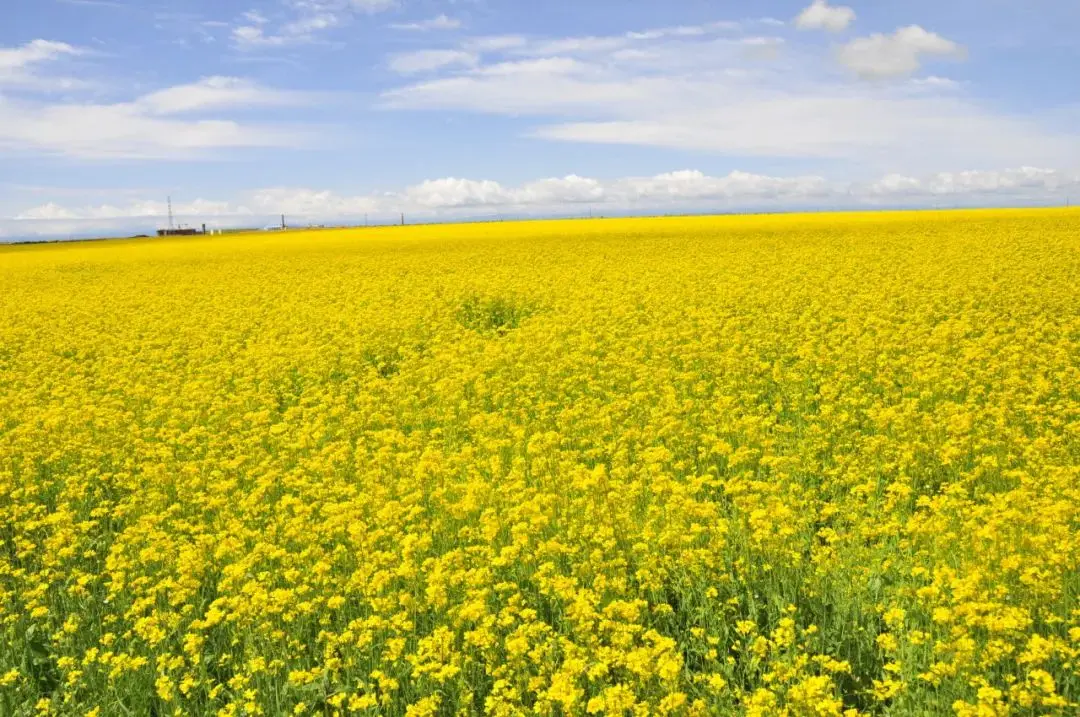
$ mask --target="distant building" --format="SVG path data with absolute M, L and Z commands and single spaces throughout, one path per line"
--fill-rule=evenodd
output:
M 203 223 L 201 232 L 195 228 L 185 227 L 182 225 L 178 227 L 174 224 L 174 217 L 171 196 L 167 197 L 168 223 L 168 228 L 157 230 L 157 237 L 184 236 L 193 236 L 207 233 L 207 228 L 205 223 Z M 284 225 L 284 217 L 282 219 Z

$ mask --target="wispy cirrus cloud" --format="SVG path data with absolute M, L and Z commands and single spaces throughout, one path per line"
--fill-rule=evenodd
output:
M 390 25 L 392 29 L 415 32 L 422 32 L 446 30 L 455 30 L 461 28 L 463 24 L 461 20 L 447 16 L 446 14 L 441 14 L 428 19 L 416 22 L 404 23 L 394 23 Z
M 66 43 L 42 39 L 36 39 L 20 46 L 10 47 L 0 47 L 0 89 L 26 89 L 38 91 L 63 90 L 87 86 L 85 81 L 73 78 L 46 74 L 42 70 L 63 60 L 88 54 L 86 50 Z
M 305 92 L 280 90 L 267 87 L 248 79 L 228 76 L 209 76 L 188 84 L 173 86 L 144 95 L 136 100 L 135 104 L 149 113 L 157 115 L 166 115 L 232 108 L 242 108 L 299 105 L 320 99 L 317 94 Z
M 387 65 L 396 73 L 408 75 L 432 71 L 455 65 L 464 66 L 475 66 L 479 61 L 479 56 L 474 53 L 462 50 L 424 50 L 414 52 L 397 54 L 390 57 Z
M 395 8 L 398 3 L 394 0 L 282 0 L 279 11 L 280 21 L 276 23 L 262 11 L 255 9 L 243 13 L 238 23 L 232 28 L 231 38 L 235 47 L 245 50 L 262 49 L 306 44 L 319 41 L 323 33 L 332 29 L 346 26 L 358 16 L 376 14 Z

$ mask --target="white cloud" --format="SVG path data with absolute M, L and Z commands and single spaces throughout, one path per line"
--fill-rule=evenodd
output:
M 473 180 L 452 178 L 428 180 L 405 190 L 405 198 L 414 205 L 431 209 L 442 208 L 473 207 L 491 205 L 503 206 L 511 203 L 511 194 L 498 183 L 490 180 Z
M 1064 187 L 1073 185 L 1080 181 L 1080 177 L 1055 170 L 1032 167 L 1021 168 L 998 171 L 979 171 L 945 172 L 934 175 L 926 185 L 932 194 L 956 194 L 1008 192 L 1020 190 L 1043 190 L 1054 192 Z
M 690 169 L 646 177 L 629 177 L 607 181 L 574 175 L 541 179 L 510 187 L 495 181 L 450 177 L 423 181 L 399 191 L 350 196 L 324 190 L 282 187 L 252 191 L 235 202 L 202 200 L 174 204 L 174 213 L 181 217 L 271 216 L 283 213 L 306 218 L 348 217 L 366 213 L 435 212 L 497 208 L 511 209 L 534 208 L 556 212 L 581 203 L 596 203 L 626 208 L 670 205 L 674 203 L 703 200 L 758 201 L 784 198 L 795 200 L 829 196 L 836 186 L 819 177 L 774 177 L 737 171 L 716 178 Z M 144 200 L 120 206 L 107 204 L 70 208 L 51 202 L 23 211 L 14 218 L 21 220 L 89 220 L 131 217 L 164 217 L 168 208 L 160 200 Z
M 891 36 L 879 33 L 856 39 L 839 48 L 837 56 L 841 63 L 864 79 L 876 79 L 909 76 L 919 69 L 924 57 L 935 57 L 962 59 L 967 55 L 962 46 L 935 33 L 928 31 L 917 25 L 897 29 Z
M 33 89 L 67 89 L 85 84 L 79 80 L 50 78 L 44 77 L 36 73 L 37 67 L 63 58 L 85 54 L 84 50 L 66 43 L 37 39 L 18 47 L 8 48 L 0 47 L 0 87 L 27 87 Z
M 28 209 L 11 219 L 0 218 L 0 238 L 37 239 L 101 236 L 119 236 L 137 234 L 153 234 L 155 230 L 164 226 L 168 210 L 166 202 L 159 200 L 139 200 L 120 205 L 90 205 L 72 208 L 50 203 Z M 173 202 L 174 219 L 178 225 L 198 227 L 203 224 L 213 228 L 262 225 L 268 221 L 270 217 L 260 217 L 250 208 L 242 204 L 201 199 L 188 202 Z
M 154 92 L 140 98 L 136 103 L 149 113 L 163 115 L 237 107 L 250 107 L 297 104 L 305 101 L 308 97 L 306 93 L 285 91 L 267 88 L 242 78 L 221 76 L 210 76 L 190 84 L 175 86 Z
M 397 6 L 397 0 L 348 0 L 348 4 L 356 10 L 367 13 L 377 13 L 389 10 Z
M 918 195 L 924 192 L 923 184 L 919 179 L 895 173 L 891 173 L 872 183 L 866 187 L 867 193 L 873 196 L 889 197 L 912 196 Z
M 939 172 L 924 178 L 918 178 L 893 173 L 865 186 L 865 193 L 877 197 L 983 197 L 1019 196 L 1024 197 L 1058 197 L 1064 191 L 1080 189 L 1080 173 L 1070 173 L 1052 169 L 1025 166 L 1003 170 L 971 170 L 955 172 Z
M 0 48 L 0 71 L 6 71 L 23 69 L 33 64 L 55 59 L 62 56 L 80 54 L 80 50 L 66 43 L 37 39 L 20 47 L 12 48 Z
M 389 68 L 400 74 L 412 74 L 431 71 L 454 65 L 475 66 L 479 60 L 478 56 L 469 52 L 458 50 L 423 50 L 415 52 L 399 54 L 391 57 L 389 61 Z
M 422 32 L 426 31 L 449 30 L 458 29 L 462 27 L 462 22 L 458 19 L 449 17 L 445 13 L 423 21 L 411 23 L 396 23 L 390 25 L 390 28 L 407 31 L 417 31 Z
M 649 94 L 657 94 L 664 89 L 656 86 L 657 80 L 639 79 L 628 81 L 607 77 L 602 69 L 567 56 L 526 60 L 497 62 L 473 69 L 461 75 L 430 80 L 385 93 L 383 97 L 386 106 L 394 108 L 433 108 L 471 110 L 497 114 L 539 114 L 548 115 L 582 111 L 595 107 L 601 111 L 611 112 L 615 107 L 645 100 Z M 664 82 L 672 94 L 677 94 L 677 85 Z
M 729 155 L 771 157 L 848 159 L 869 166 L 899 165 L 916 169 L 932 166 L 996 162 L 1023 162 L 1031 158 L 1080 160 L 1080 138 L 1056 134 L 1026 120 L 989 115 L 959 99 L 933 97 L 871 96 L 837 93 L 832 95 L 752 96 L 734 99 L 727 107 L 705 107 L 628 120 L 572 122 L 542 126 L 535 131 L 538 137 L 567 141 L 654 146 L 688 150 L 707 150 Z
M 380 198 L 373 196 L 344 196 L 325 190 L 316 190 L 301 188 L 278 187 L 257 190 L 251 193 L 246 202 L 256 212 L 267 215 L 282 214 L 318 218 L 354 216 L 370 212 L 379 212 L 381 207 Z
M 558 56 L 568 54 L 582 56 L 602 56 L 629 48 L 659 41 L 677 41 L 681 39 L 711 40 L 720 35 L 741 30 L 743 25 L 733 22 L 719 21 L 697 25 L 654 28 L 641 31 L 632 31 L 619 35 L 597 36 L 578 36 L 562 38 L 529 40 L 516 36 L 510 36 L 516 40 L 506 48 L 498 47 L 491 48 L 512 50 L 513 54 L 532 56 Z
M 856 19 L 856 13 L 852 8 L 845 6 L 831 6 L 824 0 L 814 0 L 812 4 L 804 9 L 795 19 L 795 26 L 801 30 L 824 30 L 836 33 L 844 30 Z
M 598 180 L 571 175 L 561 178 L 550 178 L 533 181 L 519 187 L 506 187 L 494 181 L 451 178 L 426 181 L 408 188 L 397 201 L 405 200 L 406 206 L 430 209 L 449 209 L 467 207 L 500 207 L 551 206 L 600 201 L 606 197 L 606 189 Z
M 951 203 L 974 206 L 990 204 L 1059 203 L 1069 191 L 1080 191 L 1080 173 L 1021 166 L 1015 169 L 942 172 L 920 177 L 891 173 L 869 183 L 834 182 L 817 175 L 783 177 L 736 171 L 717 177 L 695 170 L 680 170 L 647 177 L 628 177 L 605 181 L 576 175 L 542 179 L 511 187 L 492 180 L 445 178 L 425 181 L 399 191 L 350 196 L 326 190 L 284 187 L 256 190 L 231 201 L 201 199 L 173 204 L 177 219 L 190 225 L 227 226 L 263 226 L 283 213 L 295 223 L 320 222 L 355 223 L 360 216 L 370 215 L 376 223 L 396 220 L 398 213 L 436 219 L 487 215 L 492 212 L 532 215 L 581 214 L 586 203 L 609 213 L 663 211 L 736 211 L 740 209 L 786 209 L 873 206 L 931 206 L 946 196 Z M 131 201 L 123 205 L 108 204 L 71 207 L 51 202 L 26 209 L 10 219 L 0 219 L 0 236 L 18 236 L 150 232 L 164 221 L 167 210 L 165 202 L 157 199 Z
M 330 12 L 320 12 L 301 17 L 283 26 L 283 34 L 289 37 L 306 38 L 310 37 L 315 33 L 342 25 L 345 21 L 340 15 Z
M 399 110 L 436 110 L 537 118 L 528 135 L 549 140 L 646 146 L 712 152 L 737 157 L 815 158 L 841 160 L 873 172 L 927 172 L 953 166 L 980 168 L 1059 162 L 1080 164 L 1080 133 L 1075 125 L 1055 119 L 1052 112 L 1009 114 L 974 101 L 963 85 L 936 76 L 891 83 L 854 83 L 835 76 L 831 57 L 817 49 L 760 36 L 727 37 L 686 31 L 648 30 L 608 37 L 534 38 L 512 36 L 504 41 L 482 41 L 499 49 L 484 51 L 476 38 L 461 43 L 468 62 L 440 63 L 431 75 L 389 90 L 381 96 L 383 108 Z M 893 35 L 867 38 L 846 45 L 839 52 L 868 75 L 908 69 L 928 56 L 959 55 L 960 46 L 919 28 L 904 28 Z
M 51 203 L 32 208 L 16 216 L 15 220 L 103 220 L 147 217 L 151 218 L 168 216 L 168 205 L 165 201 L 155 200 L 140 200 L 121 206 L 109 204 L 76 208 L 69 208 Z M 227 202 L 198 199 L 190 202 L 175 202 L 172 208 L 175 217 L 185 218 L 190 216 L 211 217 L 240 216 L 250 214 L 251 210 L 246 207 Z
M 921 78 L 913 78 L 908 81 L 908 86 L 916 90 L 920 90 L 944 92 L 957 90 L 961 88 L 961 83 L 949 78 L 934 75 Z
M 658 175 L 650 178 L 625 179 L 617 186 L 626 190 L 625 194 L 636 200 L 653 201 L 662 199 L 681 200 L 722 199 L 803 199 L 829 196 L 835 191 L 826 179 L 816 176 L 782 178 L 735 171 L 723 177 L 710 177 L 699 171 L 685 170 Z
M 497 36 L 486 36 L 471 38 L 465 42 L 463 46 L 467 49 L 482 52 L 497 52 L 522 47 L 528 44 L 528 40 L 524 37 L 520 35 L 499 35 Z
M 86 218 L 73 210 L 51 202 L 30 209 L 15 216 L 14 219 L 19 220 L 66 220 Z
M 357 14 L 370 15 L 386 11 L 398 6 L 396 0 L 285 0 L 291 18 L 276 30 L 267 30 L 271 22 L 267 16 L 256 10 L 247 11 L 241 15 L 242 21 L 234 27 L 231 33 L 233 43 L 238 49 L 253 50 L 305 44 L 319 41 L 320 34 L 331 29 L 347 25 Z
M 515 193 L 516 201 L 522 204 L 560 205 L 603 201 L 608 191 L 600 181 L 571 174 L 562 178 L 551 178 L 534 181 L 526 184 Z
M 698 77 L 621 77 L 569 58 L 554 58 L 523 63 L 501 63 L 476 68 L 463 75 L 421 82 L 383 96 L 390 107 L 437 108 L 512 115 L 559 116 L 592 115 L 607 119 L 546 123 L 534 129 L 533 136 L 562 141 L 650 146 L 742 156 L 849 159 L 860 164 L 901 164 L 922 170 L 927 164 L 1008 163 L 1080 158 L 1080 139 L 1074 134 L 1054 132 L 1026 119 L 992 115 L 961 97 L 883 90 L 862 91 L 844 87 L 814 87 L 781 91 L 754 85 L 756 77 L 726 77 L 709 74 Z
M 295 147 L 310 144 L 311 135 L 299 129 L 260 123 L 241 123 L 234 120 L 205 116 L 181 120 L 170 115 L 294 102 L 299 94 L 272 90 L 238 78 L 212 77 L 195 83 L 161 90 L 127 102 L 111 104 L 74 103 L 45 104 L 17 101 L 0 96 L 0 151 L 57 154 L 82 158 L 192 159 L 202 156 L 205 152 L 248 147 Z
M 666 27 L 626 33 L 625 37 L 634 40 L 652 40 L 675 37 L 698 37 L 708 34 L 723 32 L 734 32 L 742 29 L 742 23 L 726 21 L 719 21 L 699 25 Z
M 784 38 L 774 37 L 753 36 L 740 39 L 740 42 L 743 46 L 744 56 L 749 59 L 759 61 L 775 61 L 780 57 L 781 51 L 785 44 Z
M 304 37 L 292 37 L 285 35 L 266 35 L 261 26 L 253 25 L 239 26 L 232 30 L 232 39 L 237 46 L 244 48 L 269 47 L 281 46 L 297 42 L 306 42 L 310 38 Z
M 633 38 L 626 36 L 584 36 L 550 40 L 533 43 L 520 50 L 520 54 L 527 54 L 539 56 L 555 56 L 569 54 L 583 55 L 608 53 L 625 47 L 633 42 Z

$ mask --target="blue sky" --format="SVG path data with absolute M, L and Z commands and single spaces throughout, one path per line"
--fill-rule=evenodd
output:
M 848 206 L 1057 203 L 1080 190 L 1080 83 L 1070 68 L 1080 67 L 1080 4 L 1071 0 L 744 1 L 669 0 L 216 0 L 5 0 L 0 28 L 0 236 L 147 230 L 157 225 L 168 194 L 186 221 L 220 226 L 258 223 L 282 211 L 310 222 L 389 217 L 402 210 L 419 217 L 584 213 L 586 206 L 609 212 Z

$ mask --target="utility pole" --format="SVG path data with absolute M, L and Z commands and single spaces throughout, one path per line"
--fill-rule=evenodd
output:
M 281 227 L 283 231 L 287 228 L 286 223 L 285 216 L 283 213 L 281 216 Z
M 403 212 L 401 215 L 401 225 L 404 226 L 405 226 L 405 215 Z

